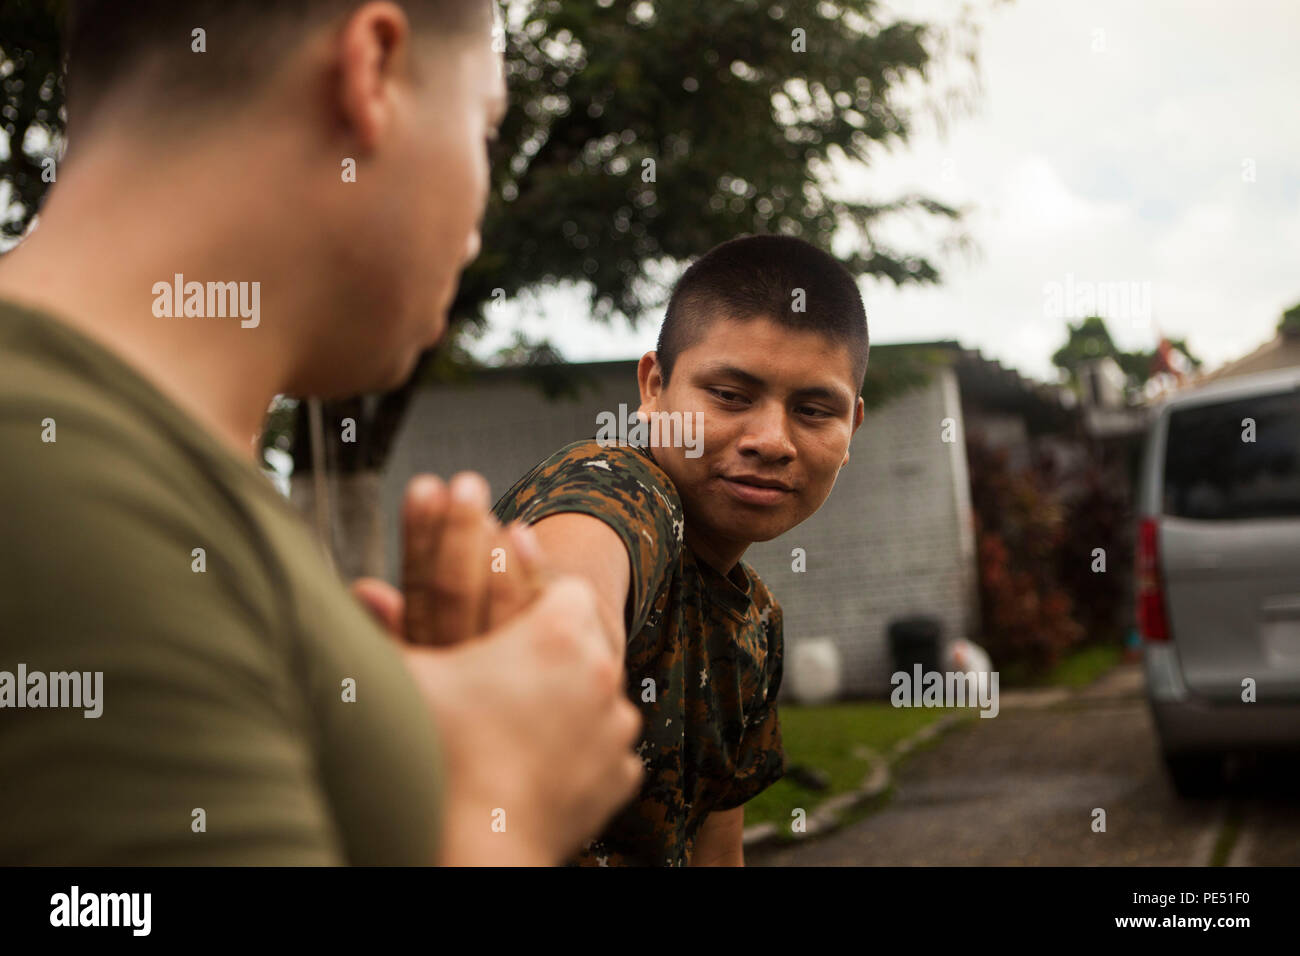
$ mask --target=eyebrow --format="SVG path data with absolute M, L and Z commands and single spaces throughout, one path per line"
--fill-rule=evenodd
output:
M 756 375 L 738 367 L 719 363 L 702 366 L 699 370 L 700 375 L 719 375 L 731 378 L 756 388 L 766 387 L 766 383 L 763 379 Z
M 697 374 L 705 376 L 720 376 L 727 377 L 754 388 L 767 388 L 767 382 L 758 375 L 741 368 L 723 363 L 702 366 Z M 810 386 L 794 390 L 793 397 L 803 399 L 820 399 L 831 403 L 842 409 L 853 404 L 844 390 L 823 386 Z

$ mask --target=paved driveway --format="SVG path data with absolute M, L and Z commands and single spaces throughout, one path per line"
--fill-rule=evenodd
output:
M 1004 695 L 999 717 L 969 721 L 950 731 L 933 749 L 913 755 L 898 774 L 894 798 L 883 810 L 848 828 L 797 845 L 749 850 L 746 861 L 751 865 L 1207 865 L 1222 834 L 1233 835 L 1228 865 L 1300 865 L 1300 788 L 1296 781 L 1296 757 L 1242 766 L 1233 789 L 1222 798 L 1196 801 L 1179 800 L 1164 776 L 1137 666 L 1125 666 L 1088 691 L 1065 702 L 1048 695 Z M 1092 832 L 1093 808 L 1106 810 L 1106 832 Z

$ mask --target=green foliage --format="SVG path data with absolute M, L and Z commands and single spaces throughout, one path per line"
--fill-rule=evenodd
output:
M 1077 370 L 1083 362 L 1107 356 L 1114 358 L 1127 377 L 1130 387 L 1141 388 L 1153 374 L 1153 362 L 1158 350 L 1126 352 L 1120 350 L 1112 340 L 1103 318 L 1093 316 L 1084 319 L 1077 325 L 1067 323 L 1067 342 L 1051 356 L 1053 363 L 1067 373 L 1069 384 L 1077 389 L 1078 385 Z M 1203 362 L 1192 354 L 1184 339 L 1168 339 L 1170 344 L 1187 356 L 1192 365 L 1199 368 Z
M 1085 687 L 1102 677 L 1123 661 L 1123 650 L 1120 643 L 1116 641 L 1108 644 L 1096 644 L 1084 647 L 1065 655 L 1057 665 L 1046 675 L 1045 683 L 1051 686 L 1067 687 L 1076 689 Z
M 1082 362 L 1107 356 L 1117 356 L 1119 351 L 1113 342 L 1103 319 L 1099 317 L 1093 316 L 1082 320 L 1078 326 L 1068 323 L 1068 341 L 1052 357 L 1053 363 L 1059 367 L 1071 372 Z
M 1085 633 L 1073 615 L 1073 602 L 1058 578 L 1059 556 L 1066 537 L 1068 513 L 1050 476 L 1036 468 L 1014 469 L 1009 466 L 1005 451 L 990 447 L 978 433 L 967 434 L 967 450 L 975 524 L 981 619 L 981 642 L 997 665 L 1031 676 L 1046 673 L 1065 652 L 1081 641 Z
M 894 398 L 912 389 L 922 387 L 928 383 L 936 369 L 950 363 L 951 356 L 942 349 L 908 346 L 885 346 L 873 346 L 870 351 L 868 366 L 862 385 L 862 395 L 867 412 L 885 404 Z
M 1279 322 L 1277 331 L 1281 334 L 1287 336 L 1300 336 L 1300 303 L 1298 303 L 1285 312 L 1284 312 Z
M 38 210 L 48 185 L 42 177 L 42 161 L 47 157 L 58 158 L 66 117 L 58 24 L 62 15 L 63 3 L 44 0 L 5 0 L 0 17 L 0 130 L 5 138 L 4 160 L 0 161 L 0 197 L 4 196 L 6 183 L 10 190 L 8 208 L 0 209 L 0 247 L 22 236 Z
M 465 274 L 453 314 L 480 324 L 480 307 L 497 287 L 509 294 L 566 277 L 589 282 L 592 316 L 601 320 L 619 312 L 634 321 L 664 299 L 660 265 L 692 258 L 741 233 L 776 232 L 799 235 L 827 249 L 836 230 L 845 225 L 859 238 L 844 261 L 854 273 L 884 276 L 899 284 L 937 281 L 939 271 L 926 257 L 872 242 L 875 225 L 892 215 L 916 213 L 956 220 L 958 211 L 924 196 L 844 199 L 824 177 L 832 160 L 847 158 L 868 165 L 878 147 L 905 143 L 913 120 L 898 101 L 897 88 L 908 80 L 923 80 L 943 34 L 924 24 L 886 19 L 871 0 L 847 0 L 836 5 L 800 0 L 775 5 L 741 2 L 701 4 L 694 0 L 659 0 L 649 21 L 636 18 L 641 5 L 616 2 L 605 7 L 577 1 L 527 3 L 527 15 L 507 29 L 507 66 L 512 105 L 494 156 L 494 189 L 484 228 L 484 252 Z M 794 29 L 806 31 L 806 53 L 792 50 Z M 645 182 L 646 161 L 654 162 L 654 182 Z
M 1119 648 L 1125 629 L 1119 616 L 1133 580 L 1133 511 L 1127 492 L 1130 485 L 1122 469 L 1108 468 L 1090 460 L 1070 479 L 1076 488 L 1065 505 L 1065 523 L 1070 532 L 1061 539 L 1056 558 L 1059 580 L 1071 598 L 1075 617 L 1083 626 L 1087 640 L 1110 643 Z M 1105 550 L 1105 572 L 1094 571 L 1093 551 L 1097 547 Z M 1057 483 L 1057 476 L 1047 473 L 1043 478 L 1049 486 Z
M 573 366 L 567 365 L 561 353 L 547 339 L 536 343 L 517 331 L 513 344 L 498 351 L 495 364 L 522 370 L 525 381 L 530 382 L 550 401 L 580 398 L 583 388 L 594 387 L 596 381 Z
M 297 412 L 298 400 L 284 396 L 277 396 L 268 413 L 263 433 L 261 446 L 263 450 L 274 449 L 289 454 L 292 445 L 293 425 Z

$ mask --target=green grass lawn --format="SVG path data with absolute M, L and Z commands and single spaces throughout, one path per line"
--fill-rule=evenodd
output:
M 1123 649 L 1117 644 L 1105 644 L 1084 648 L 1065 657 L 1049 673 L 1045 682 L 1050 685 L 1077 688 L 1088 685 L 1118 664 L 1123 656 Z
M 828 797 L 859 788 L 870 767 L 869 762 L 854 753 L 856 747 L 864 746 L 886 756 L 894 744 L 951 711 L 937 708 L 895 708 L 885 701 L 839 703 L 813 707 L 786 705 L 780 706 L 780 718 L 788 766 L 803 765 L 822 771 L 830 777 L 830 788 L 823 791 L 808 789 L 785 777 L 746 805 L 745 822 L 747 826 L 762 822 L 772 822 L 781 827 L 788 825 L 795 807 L 810 811 Z
M 1054 686 L 1078 688 L 1088 685 L 1118 664 L 1123 656 L 1123 650 L 1116 642 L 1087 646 L 1067 654 L 1047 674 L 1031 677 L 1023 667 L 1010 666 L 1000 667 L 1000 689 L 1043 687 Z

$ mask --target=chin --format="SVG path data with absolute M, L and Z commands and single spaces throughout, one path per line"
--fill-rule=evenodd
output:
M 393 365 L 383 383 L 370 390 L 375 391 L 385 391 L 397 388 L 404 384 L 410 378 L 414 371 L 419 358 L 422 353 L 422 349 L 418 347 L 410 350 Z
M 430 334 L 422 344 L 422 349 L 432 348 L 442 342 L 445 337 L 449 327 L 449 307 L 440 306 L 436 311 L 430 324 L 431 330 Z
M 413 372 L 420 353 L 420 349 L 411 349 L 391 358 L 386 364 L 370 367 L 364 375 L 353 381 L 349 380 L 346 395 L 354 395 L 389 391 L 399 388 L 408 381 Z
M 738 537 L 743 540 L 747 539 L 752 543 L 760 543 L 772 540 L 794 527 L 798 523 L 781 523 L 766 522 L 761 524 L 748 524 L 739 529 Z
M 765 513 L 758 511 L 731 511 L 718 516 L 722 518 L 717 530 L 724 537 L 731 540 L 759 543 L 768 541 L 778 537 L 800 523 L 788 515 Z

